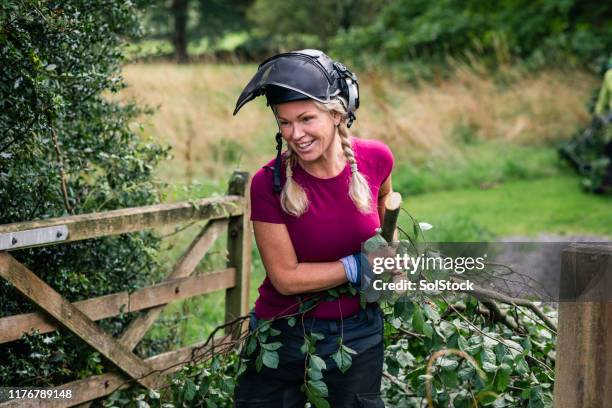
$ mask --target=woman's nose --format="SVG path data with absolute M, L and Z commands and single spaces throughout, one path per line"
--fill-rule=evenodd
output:
M 294 123 L 292 127 L 292 139 L 295 140 L 299 140 L 305 133 L 302 127 L 299 123 Z

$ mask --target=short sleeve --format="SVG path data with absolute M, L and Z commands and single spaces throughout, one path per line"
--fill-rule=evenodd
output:
M 280 194 L 273 192 L 273 184 L 272 171 L 265 167 L 259 170 L 254 176 L 252 180 L 250 189 L 251 211 L 251 215 L 250 219 L 253 221 L 259 221 L 282 224 L 285 223 L 282 210 L 280 203 Z
M 379 145 L 380 147 L 379 152 L 379 174 L 382 176 L 381 181 L 381 185 L 389 177 L 393 169 L 394 163 L 394 158 L 392 153 L 389 147 L 385 144 L 381 142 Z

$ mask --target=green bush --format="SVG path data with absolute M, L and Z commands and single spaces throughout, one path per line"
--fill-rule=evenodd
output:
M 125 1 L 77 0 L 54 2 L 7 0 L 0 4 L 0 193 L 0 224 L 109 210 L 158 203 L 159 195 L 152 178 L 153 166 L 166 155 L 166 148 L 143 142 L 133 126 L 143 110 L 134 104 L 120 105 L 107 97 L 124 86 L 120 73 L 124 40 L 140 34 L 139 14 L 134 3 Z M 156 254 L 159 240 L 149 232 L 130 234 L 12 252 L 11 254 L 68 299 L 73 301 L 124 290 L 131 291 L 152 281 L 158 273 Z M 0 345 L 0 383 L 4 386 L 57 384 L 102 371 L 105 364 L 97 353 L 73 336 L 62 330 L 48 335 L 37 334 L 12 343 Z M 32 303 L 19 295 L 11 285 L 0 279 L 0 317 L 37 310 Z M 121 331 L 129 319 L 124 317 L 101 322 L 103 327 L 115 334 Z

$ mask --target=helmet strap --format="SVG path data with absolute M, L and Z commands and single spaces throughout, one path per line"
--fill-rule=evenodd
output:
M 281 188 L 281 179 L 280 175 L 281 167 L 281 161 L 282 141 L 281 132 L 277 132 L 275 138 L 277 143 L 276 147 L 277 153 L 275 160 L 273 172 L 273 180 L 274 184 L 273 189 L 275 193 L 280 193 L 282 189 Z
M 349 112 L 348 115 L 347 128 L 349 128 L 351 127 L 353 123 L 356 118 L 355 114 L 353 112 Z

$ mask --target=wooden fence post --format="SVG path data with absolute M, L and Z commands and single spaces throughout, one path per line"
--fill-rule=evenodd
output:
M 230 217 L 228 225 L 228 236 L 227 243 L 228 259 L 227 266 L 236 269 L 236 286 L 226 290 L 225 323 L 229 322 L 240 316 L 248 314 L 249 299 L 249 289 L 251 258 L 251 250 L 250 203 L 248 199 L 245 202 L 244 211 L 242 215 Z M 229 183 L 228 194 L 248 197 L 250 186 L 249 172 L 239 172 L 237 171 L 233 173 Z M 232 337 L 237 338 L 242 330 L 242 325 L 236 325 L 231 331 Z
M 559 306 L 559 318 L 556 357 L 556 376 L 554 388 L 554 408 L 605 408 L 611 406 L 612 396 L 612 301 L 612 292 L 610 288 L 612 269 L 612 246 L 608 245 L 583 244 L 571 246 L 562 252 L 562 291 Z M 577 296 L 574 302 L 564 301 L 573 294 Z

